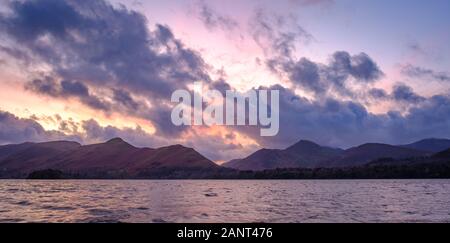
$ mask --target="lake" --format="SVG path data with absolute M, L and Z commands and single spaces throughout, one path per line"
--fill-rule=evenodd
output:
M 8 180 L 0 180 L 0 222 L 206 222 L 374 222 L 450 222 L 450 180 L 272 180 L 105 180 L 60 180 L 56 181 Z

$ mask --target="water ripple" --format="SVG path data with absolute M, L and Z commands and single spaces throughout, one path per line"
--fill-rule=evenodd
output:
M 51 181 L 0 180 L 0 222 L 93 222 L 97 223 L 146 222 L 162 223 L 171 222 L 450 222 L 450 180 L 376 180 L 336 181 L 224 181 L 220 180 L 168 181 L 145 180 L 141 181 L 73 180 Z

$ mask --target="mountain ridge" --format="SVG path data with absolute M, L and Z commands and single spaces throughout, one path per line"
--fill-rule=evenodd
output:
M 300 167 L 309 168 L 314 167 L 314 164 L 324 162 L 331 159 L 341 153 L 344 150 L 329 147 L 321 146 L 311 141 L 306 140 L 302 140 L 284 149 L 263 149 L 259 150 L 245 158 L 238 160 L 233 160 L 222 165 L 229 168 L 244 170 L 263 170 L 281 168 L 289 168 Z
M 350 148 L 346 150 L 339 157 L 320 165 L 323 167 L 352 167 L 365 165 L 375 160 L 383 159 L 387 158 L 394 159 L 403 159 L 416 157 L 420 157 L 429 155 L 429 152 L 414 149 L 406 148 L 398 146 L 386 144 L 378 143 L 368 143 Z
M 294 168 L 333 168 L 362 166 L 374 161 L 382 159 L 391 159 L 398 160 L 412 158 L 425 157 L 441 151 L 446 148 L 450 150 L 450 140 L 430 138 L 431 139 L 423 139 L 407 145 L 394 145 L 379 143 L 368 143 L 359 145 L 345 150 L 337 148 L 326 147 L 307 140 L 302 140 L 284 149 L 262 149 L 242 159 L 235 159 L 223 164 L 226 167 L 241 170 L 264 170 Z
M 54 169 L 67 173 L 81 175 L 87 177 L 101 175 L 120 175 L 132 178 L 147 174 L 170 173 L 174 172 L 181 173 L 184 171 L 200 172 L 204 170 L 216 170 L 220 168 L 219 166 L 193 149 L 185 147 L 181 145 L 175 145 L 158 148 L 137 148 L 126 142 L 120 138 L 115 138 L 102 143 L 83 145 L 75 142 L 63 141 L 57 141 L 41 143 L 28 143 L 24 144 L 0 146 L 0 177 L 15 177 L 22 178 L 34 171 Z
M 416 142 L 411 143 L 411 144 L 401 145 L 399 146 L 410 148 L 426 151 L 436 153 L 443 151 L 450 148 L 450 139 L 436 138 L 430 138 L 426 139 L 423 139 Z
M 102 143 L 84 145 L 69 141 L 53 141 L 38 143 L 27 142 L 0 146 L 0 178 L 25 178 L 31 173 L 38 171 L 59 171 L 69 177 L 84 178 L 194 178 L 213 177 L 220 172 L 230 173 L 235 170 L 248 171 L 259 171 L 285 169 L 353 168 L 374 165 L 384 165 L 395 166 L 415 164 L 424 164 L 438 162 L 446 162 L 450 157 L 450 147 L 446 150 L 435 153 L 428 151 L 446 148 L 447 139 L 424 139 L 412 144 L 426 145 L 427 150 L 420 150 L 402 145 L 393 145 L 378 143 L 367 143 L 347 149 L 334 148 L 320 145 L 309 140 L 302 140 L 284 149 L 271 149 L 263 148 L 244 158 L 232 160 L 220 166 L 203 156 L 194 149 L 178 144 L 157 148 L 138 148 L 128 143 L 121 138 L 114 138 Z M 38 175 L 43 173 L 34 173 Z

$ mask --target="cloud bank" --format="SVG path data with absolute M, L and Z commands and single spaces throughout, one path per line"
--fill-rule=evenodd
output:
M 366 52 L 352 53 L 344 50 L 331 53 L 329 60 L 322 63 L 298 55 L 298 45 L 314 41 L 314 36 L 299 24 L 295 16 L 271 14 L 267 9 L 256 9 L 249 21 L 249 32 L 245 33 L 264 53 L 263 61 L 268 71 L 288 82 L 267 87 L 254 87 L 260 89 L 280 89 L 280 132 L 277 137 L 259 137 L 259 127 L 228 127 L 219 132 L 214 133 L 215 128 L 204 128 L 176 127 L 170 123 L 171 104 L 169 100 L 172 92 L 177 89 L 188 89 L 192 82 L 202 80 L 208 86 L 222 91 L 235 88 L 224 78 L 214 80 L 210 74 L 214 71 L 199 52 L 187 46 L 181 39 L 177 38 L 169 26 L 160 23 L 150 24 L 144 15 L 120 5 L 113 5 L 103 0 L 31 0 L 7 2 L 8 11 L 0 13 L 0 37 L 7 41 L 1 43 L 0 50 L 11 58 L 22 63 L 23 70 L 30 78 L 24 85 L 27 91 L 53 99 L 65 100 L 69 107 L 72 100 L 76 100 L 95 111 L 107 114 L 118 113 L 124 116 L 149 120 L 155 128 L 156 133 L 150 134 L 138 126 L 133 128 L 122 128 L 101 125 L 94 119 L 77 122 L 58 120 L 58 130 L 45 130 L 38 119 L 25 119 L 4 111 L 0 112 L 0 143 L 10 143 L 67 139 L 86 143 L 105 140 L 119 136 L 137 146 L 155 147 L 175 143 L 181 143 L 193 147 L 213 160 L 225 160 L 246 155 L 259 147 L 285 147 L 301 139 L 309 139 L 325 145 L 346 147 L 367 142 L 405 143 L 428 137 L 450 137 L 450 98 L 448 94 L 438 94 L 428 97 L 418 94 L 406 83 L 395 83 L 391 90 L 383 89 L 375 85 L 386 76 L 376 61 Z M 235 20 L 201 2 L 199 16 L 207 29 L 242 31 Z M 448 73 L 407 65 L 402 68 L 402 74 L 408 77 L 432 79 L 444 82 L 450 80 Z M 371 113 L 366 104 L 378 106 L 382 101 L 406 108 L 402 112 L 388 111 L 382 114 Z M 332 3 L 333 1 L 300 0 L 292 2 L 303 6 Z M 249 145 L 238 139 L 244 135 L 256 142 Z

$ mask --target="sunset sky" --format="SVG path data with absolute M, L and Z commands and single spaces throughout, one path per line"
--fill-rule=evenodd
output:
M 114 137 L 121 137 L 135 146 L 156 147 L 179 143 L 194 148 L 208 158 L 217 162 L 243 157 L 263 147 L 284 148 L 304 138 L 325 145 L 346 148 L 368 142 L 402 144 L 429 137 L 450 138 L 450 0 L 376 0 L 259 0 L 158 1 L 122 0 L 44 0 L 16 1 L 0 0 L 0 144 L 19 143 L 27 141 L 72 140 L 87 144 L 105 141 Z M 202 81 L 206 87 L 222 90 L 233 89 L 244 92 L 253 88 L 280 89 L 280 133 L 274 137 L 261 137 L 257 127 L 175 127 L 170 123 L 171 93 L 177 89 L 188 88 L 196 81 Z

